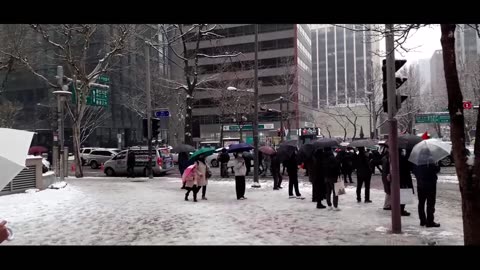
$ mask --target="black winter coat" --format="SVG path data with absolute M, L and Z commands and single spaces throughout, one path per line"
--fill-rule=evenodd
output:
M 384 190 L 386 194 L 390 194 L 391 186 L 390 188 L 390 183 L 387 178 L 387 177 L 390 172 L 390 168 L 388 152 L 382 159 L 382 181 L 384 188 Z
M 429 164 L 431 165 L 423 165 L 419 166 L 413 165 L 413 172 L 416 178 L 417 182 L 417 187 L 420 189 L 424 189 L 428 190 L 435 189 L 438 177 L 437 178 L 437 173 L 441 172 L 440 171 L 440 167 L 434 164 Z
M 326 153 L 324 160 L 325 160 L 324 165 L 324 169 L 326 180 L 335 183 L 340 173 L 340 164 L 333 154 L 334 153 L 328 152 L 330 153 Z
M 354 165 L 357 171 L 357 176 L 362 177 L 367 177 L 371 176 L 372 173 L 369 165 L 370 165 L 368 157 L 367 158 L 366 153 L 362 154 L 361 152 L 355 156 Z
M 228 163 L 230 159 L 230 157 L 228 153 L 222 153 L 224 152 L 220 153 L 219 158 L 218 157 L 219 162 L 224 163 Z
M 127 160 L 127 166 L 130 167 L 134 167 L 135 165 L 135 153 L 132 151 L 128 151 Z

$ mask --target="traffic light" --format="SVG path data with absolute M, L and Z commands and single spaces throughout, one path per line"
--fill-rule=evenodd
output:
M 383 108 L 385 113 L 388 113 L 388 101 L 387 103 L 388 98 L 387 83 L 386 64 L 386 60 L 385 58 L 382 62 L 383 82 L 382 86 L 383 90 Z M 398 111 L 401 107 L 401 103 L 406 100 L 408 96 L 396 94 L 396 111 Z M 407 78 L 404 78 L 396 77 L 396 85 L 395 89 L 397 89 L 407 81 Z M 395 60 L 395 72 L 399 70 L 406 62 L 406 60 Z
M 152 131 L 152 138 L 157 138 L 158 134 L 159 134 L 160 124 L 160 119 L 153 118 L 151 119 Z M 143 136 L 146 138 L 148 138 L 148 132 L 147 119 L 143 119 Z

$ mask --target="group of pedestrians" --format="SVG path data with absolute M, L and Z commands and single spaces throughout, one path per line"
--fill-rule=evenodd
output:
M 296 149 L 288 159 L 281 161 L 276 153 L 269 155 L 263 155 L 263 175 L 266 176 L 266 172 L 269 168 L 273 179 L 273 190 L 281 190 L 282 179 L 281 167 L 282 163 L 286 169 L 289 181 L 288 191 L 289 199 L 306 199 L 300 194 L 298 179 L 298 163 L 303 163 L 305 169 L 308 173 L 309 180 L 312 184 L 312 202 L 315 202 L 318 209 L 328 208 L 339 211 L 339 197 L 335 188 L 335 183 L 343 182 L 346 184 L 353 183 L 352 176 L 353 171 L 356 171 L 357 178 L 356 199 L 358 203 L 362 203 L 362 188 L 364 188 L 363 203 L 372 203 L 370 196 L 370 187 L 372 175 L 376 166 L 381 173 L 385 193 L 384 210 L 391 210 L 390 173 L 390 166 L 388 148 L 381 154 L 370 153 L 363 147 L 357 147 L 359 153 L 355 153 L 354 149 L 349 147 L 340 150 L 335 156 L 332 148 L 317 148 L 310 157 L 301 159 Z M 441 225 L 434 222 L 437 173 L 440 167 L 433 162 L 429 165 L 416 166 L 408 161 L 409 152 L 404 149 L 399 149 L 400 189 L 413 189 L 412 172 L 417 178 L 418 208 L 421 226 L 437 227 Z M 232 167 L 235 178 L 235 186 L 237 200 L 245 200 L 245 177 L 248 172 L 248 159 L 243 153 L 234 153 L 234 158 L 232 162 L 228 153 L 224 148 L 219 156 L 222 177 L 228 177 L 227 163 L 231 162 Z M 205 157 L 201 156 L 195 161 L 195 175 L 183 184 L 183 188 L 188 189 L 184 199 L 188 201 L 188 195 L 192 190 L 195 202 L 198 191 L 203 187 L 202 198 L 206 200 L 205 196 L 208 179 L 211 174 L 208 166 L 205 162 Z M 185 169 L 192 164 L 188 162 L 188 156 L 179 156 L 179 163 L 180 171 L 183 175 Z M 409 212 L 405 209 L 406 205 L 401 203 L 401 216 L 410 216 Z M 327 206 L 322 203 L 325 199 Z

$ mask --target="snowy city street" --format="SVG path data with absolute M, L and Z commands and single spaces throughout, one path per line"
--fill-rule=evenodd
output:
M 388 234 L 391 222 L 390 211 L 382 210 L 384 194 L 382 189 L 375 188 L 381 180 L 378 176 L 373 179 L 371 194 L 372 204 L 357 203 L 355 199 L 355 189 L 351 186 L 347 188 L 347 194 L 340 196 L 340 212 L 314 208 L 315 204 L 311 202 L 311 186 L 307 181 L 300 182 L 300 188 L 305 200 L 287 199 L 288 181 L 284 181 L 282 191 L 272 191 L 272 181 L 261 181 L 261 189 L 251 189 L 251 179 L 247 180 L 246 201 L 236 201 L 233 179 L 222 181 L 213 178 L 208 185 L 207 200 L 200 200 L 196 203 L 183 200 L 184 195 L 179 178 L 163 177 L 137 182 L 122 177 L 114 178 L 99 178 L 69 179 L 67 188 L 55 190 L 51 189 L 34 193 L 24 193 L 0 197 L 0 219 L 6 219 L 15 233 L 15 239 L 4 245 L 200 245 L 207 244 L 230 245 L 432 245 L 461 245 L 463 241 L 459 185 L 439 181 L 439 189 L 437 197 L 436 218 L 441 224 L 440 228 L 420 228 L 416 204 L 406 205 L 412 216 L 402 218 L 403 235 Z

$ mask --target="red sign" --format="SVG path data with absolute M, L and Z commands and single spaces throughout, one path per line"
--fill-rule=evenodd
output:
M 463 104 L 463 108 L 467 110 L 468 110 L 472 109 L 473 105 L 472 107 L 472 102 L 470 101 L 464 101 Z

